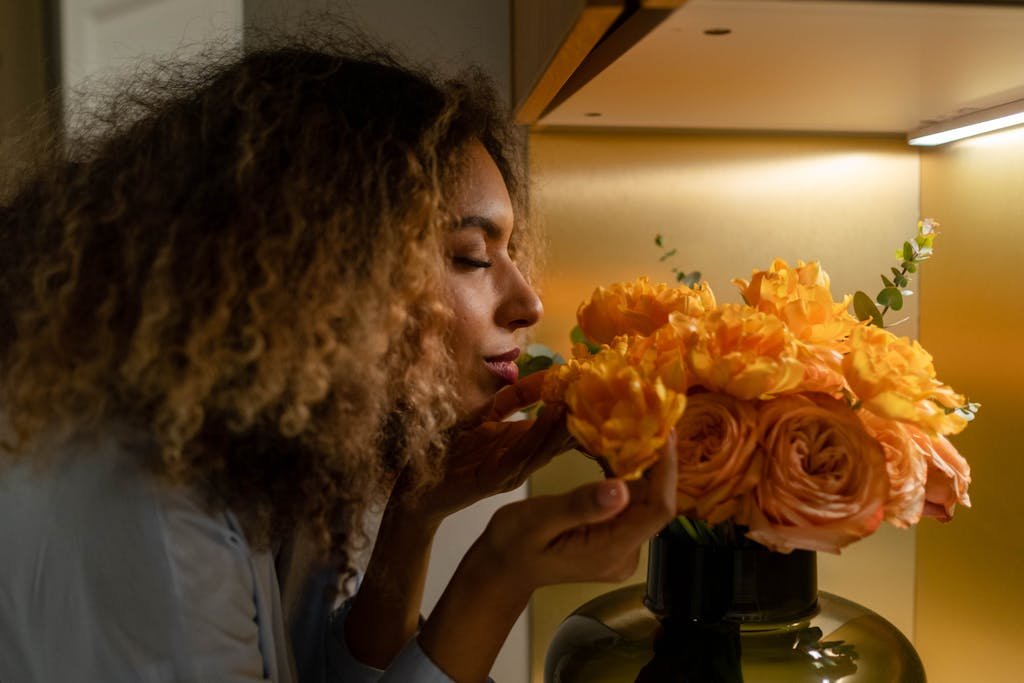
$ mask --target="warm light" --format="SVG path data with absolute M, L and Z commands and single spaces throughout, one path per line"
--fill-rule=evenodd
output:
M 993 131 L 1024 124 L 1024 100 L 1018 100 L 1007 104 L 973 112 L 969 114 L 949 119 L 914 131 L 908 134 L 908 144 L 920 146 L 934 146 Z

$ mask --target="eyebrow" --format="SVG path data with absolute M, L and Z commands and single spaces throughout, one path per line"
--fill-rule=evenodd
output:
M 457 225 L 457 229 L 462 229 L 475 227 L 483 229 L 487 237 L 493 240 L 499 240 L 503 233 L 502 229 L 497 226 L 493 221 L 486 217 L 475 215 L 470 215 L 462 218 Z

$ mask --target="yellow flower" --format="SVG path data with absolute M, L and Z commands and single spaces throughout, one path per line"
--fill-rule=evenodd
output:
M 744 305 L 726 304 L 698 320 L 695 340 L 687 350 L 687 364 L 693 376 L 691 382 L 712 391 L 718 391 L 743 399 L 767 398 L 798 389 L 804 376 L 804 365 L 800 360 L 801 349 L 789 329 L 777 318 Z
M 646 375 L 642 368 L 631 365 L 622 353 L 614 349 L 605 349 L 588 361 L 580 362 L 577 369 L 564 372 L 567 385 L 564 395 L 568 408 L 567 423 L 569 431 L 588 452 L 605 458 L 615 475 L 635 479 L 659 458 L 658 451 L 664 444 L 670 431 L 684 411 L 686 403 L 685 394 L 669 390 L 659 378 Z
M 587 302 L 582 303 L 577 312 L 577 317 L 580 327 L 589 339 L 597 343 L 608 344 L 617 336 L 634 334 L 649 335 L 668 322 L 670 313 L 678 312 L 688 316 L 696 316 L 715 307 L 714 295 L 704 282 L 692 289 L 685 287 L 670 287 L 665 284 L 652 285 L 647 277 L 641 277 L 634 281 L 598 288 Z
M 954 413 L 946 413 L 945 408 L 955 408 L 964 404 L 965 398 L 937 380 L 931 356 L 917 341 L 897 336 L 886 330 L 875 326 L 857 326 L 851 336 L 849 353 L 843 357 L 843 371 L 850 388 L 865 408 L 882 417 L 915 424 L 933 434 L 956 434 L 966 426 L 966 419 Z
M 853 296 L 847 295 L 839 303 L 833 300 L 828 275 L 817 262 L 805 263 L 799 260 L 793 269 L 783 259 L 775 259 L 767 271 L 755 270 L 750 281 L 734 278 L 733 283 L 738 287 L 747 304 L 758 310 L 780 318 L 800 341 L 812 344 L 839 348 L 859 322 L 847 312 Z
M 642 368 L 646 375 L 659 378 L 667 388 L 680 393 L 685 393 L 690 385 L 685 363 L 685 352 L 696 333 L 696 319 L 688 318 L 677 312 L 672 312 L 668 323 L 657 330 L 650 336 L 637 335 L 618 337 L 614 340 L 611 346 L 618 349 L 623 353 L 630 364 Z

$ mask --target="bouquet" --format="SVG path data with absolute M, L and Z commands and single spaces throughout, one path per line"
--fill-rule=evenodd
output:
M 936 224 L 926 219 L 899 252 L 900 267 L 882 278 L 884 287 L 873 302 L 863 291 L 834 300 L 828 275 L 817 262 L 790 264 L 777 258 L 766 270 L 754 270 L 749 280 L 735 279 L 743 303 L 718 303 L 708 284 L 677 271 L 677 284 L 654 284 L 646 277 L 597 289 L 578 309 L 572 357 L 545 370 L 543 402 L 565 404 L 569 432 L 616 476 L 637 478 L 656 461 L 674 428 L 678 453 L 678 523 L 698 542 L 734 543 L 744 536 L 780 553 L 798 549 L 833 552 L 874 532 L 884 520 L 898 527 L 911 527 L 924 516 L 949 520 L 957 503 L 969 506 L 970 467 L 947 437 L 961 431 L 979 408 L 937 379 L 931 356 L 919 343 L 882 327 L 884 313 L 901 308 L 910 274 L 931 254 Z

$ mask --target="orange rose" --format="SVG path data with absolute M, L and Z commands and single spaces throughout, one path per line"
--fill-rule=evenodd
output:
M 760 481 L 741 504 L 736 521 L 749 527 L 748 537 L 776 551 L 783 552 L 800 549 L 838 553 L 842 547 L 874 532 L 883 520 L 889 487 L 884 454 L 881 447 L 865 430 L 856 416 L 843 402 L 824 395 L 787 395 L 762 403 L 759 408 L 757 431 L 764 462 Z
M 919 448 L 927 463 L 927 476 L 925 484 L 925 496 L 924 515 L 944 521 L 951 521 L 957 502 L 970 508 L 971 504 L 967 491 L 971 478 L 969 465 L 949 440 L 942 436 L 932 436 L 909 424 L 907 428 L 915 445 Z
M 698 393 L 688 397 L 686 410 L 676 426 L 678 461 L 678 474 L 677 497 L 679 513 L 700 518 L 714 524 L 724 521 L 735 513 L 739 497 L 752 489 L 760 474 L 760 454 L 755 450 L 757 409 L 751 404 L 720 393 Z
M 882 418 L 866 410 L 858 410 L 857 414 L 869 434 L 878 441 L 884 451 L 890 487 L 885 512 L 886 521 L 900 528 L 907 528 L 914 525 L 920 520 L 925 506 L 925 484 L 928 466 L 924 455 L 911 438 L 908 426 L 901 422 Z
M 725 304 L 698 320 L 696 339 L 687 351 L 687 364 L 693 376 L 691 382 L 714 392 L 723 392 L 742 399 L 766 398 L 798 388 L 804 374 L 804 368 L 798 357 L 800 353 L 798 344 L 786 326 L 777 318 L 743 305 Z
M 635 478 L 658 459 L 658 450 L 664 445 L 670 431 L 682 414 L 686 404 L 686 395 L 667 389 L 659 378 L 645 375 L 642 369 L 631 365 L 621 353 L 613 349 L 605 349 L 586 362 L 581 362 L 574 377 L 567 371 L 567 387 L 563 396 L 568 407 L 567 424 L 569 431 L 588 452 L 606 458 L 614 474 L 627 478 Z
M 641 277 L 634 281 L 598 288 L 587 302 L 582 303 L 577 312 L 579 326 L 590 340 L 607 345 L 617 336 L 634 334 L 649 335 L 667 322 L 670 313 L 678 312 L 688 316 L 695 316 L 715 307 L 714 295 L 704 282 L 693 289 L 685 287 L 670 287 L 664 284 L 652 285 L 647 277 Z
M 805 263 L 798 260 L 796 268 L 791 268 L 783 259 L 775 259 L 767 271 L 755 270 L 750 281 L 734 278 L 733 283 L 739 288 L 746 303 L 757 310 L 780 318 L 790 329 L 796 338 L 807 343 L 839 349 L 858 321 L 847 312 L 853 297 L 848 295 L 839 302 L 834 301 L 830 289 L 830 278 L 817 262 Z
M 854 328 L 849 341 L 850 351 L 843 359 L 843 371 L 849 386 L 866 409 L 882 417 L 915 424 L 931 432 L 939 434 L 956 434 L 966 426 L 966 419 L 954 413 L 946 413 L 945 408 L 955 408 L 964 404 L 965 398 L 937 380 L 932 358 L 917 341 L 895 335 L 884 329 L 870 325 Z
M 689 378 L 686 369 L 685 352 L 695 333 L 695 325 L 692 319 L 687 318 L 674 311 L 669 317 L 669 322 L 649 336 L 636 335 L 627 337 L 617 337 L 611 347 L 620 349 L 630 363 L 643 368 L 647 374 L 660 378 L 667 388 L 684 394 L 689 387 Z

